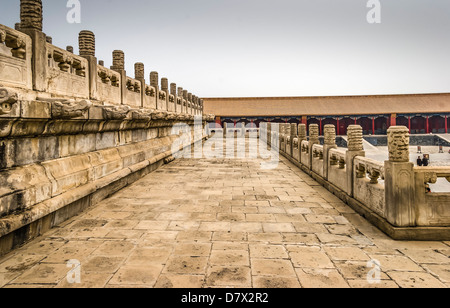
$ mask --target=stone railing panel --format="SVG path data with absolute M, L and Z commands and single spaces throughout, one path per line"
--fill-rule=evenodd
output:
M 444 178 L 446 181 L 450 182 L 450 167 L 446 166 L 440 167 L 414 167 L 415 183 L 415 197 L 416 217 L 417 225 L 422 226 L 450 226 L 450 192 L 441 193 L 432 191 L 432 185 L 430 185 L 430 192 L 426 189 L 429 184 L 434 184 L 440 179 Z
M 121 91 L 120 87 L 121 81 L 121 74 L 117 72 L 102 66 L 98 65 L 97 90 L 98 96 L 100 101 L 101 101 L 106 105 L 122 105 L 121 98 Z
M 385 198 L 384 175 L 384 163 L 367 158 L 357 156 L 354 160 L 354 178 L 353 182 L 354 188 L 353 190 L 355 199 L 359 201 L 385 219 Z
M 32 88 L 32 42 L 30 36 L 0 24 L 0 84 L 7 87 L 21 88 L 31 90 Z
M 311 163 L 312 167 L 312 171 L 314 171 L 314 172 L 322 177 L 324 176 L 324 165 L 323 154 L 323 147 L 322 145 L 314 144 L 312 148 L 312 161 Z
M 157 104 L 156 89 L 153 87 L 149 85 L 145 85 L 145 89 L 143 95 L 143 106 L 144 108 L 156 110 L 157 108 Z
M 310 160 L 309 145 L 309 141 L 305 140 L 301 142 L 301 154 L 300 152 L 301 162 L 302 164 L 309 169 L 310 167 Z
M 159 90 L 161 91 L 158 91 L 157 100 L 157 108 L 158 110 L 162 110 L 167 111 L 167 93 L 163 91 Z
M 90 93 L 89 89 L 88 70 L 89 67 L 88 62 L 85 58 L 81 57 L 48 43 L 46 43 L 48 57 L 47 76 L 47 89 L 50 94 L 67 97 L 84 98 L 89 99 Z
M 124 95 L 125 100 L 124 104 L 129 106 L 136 107 L 142 107 L 142 101 L 141 90 L 142 92 L 141 86 L 141 82 L 138 80 L 128 77 L 127 76 L 126 87 L 126 95 Z
M 329 163 L 328 170 L 328 180 L 337 187 L 346 192 L 349 192 L 348 188 L 346 173 L 346 151 L 341 149 L 330 149 L 329 154 L 328 165 Z

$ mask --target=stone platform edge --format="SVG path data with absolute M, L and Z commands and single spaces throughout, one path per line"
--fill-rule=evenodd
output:
M 159 154 L 109 175 L 87 184 L 69 191 L 40 203 L 27 210 L 0 218 L 0 257 L 15 249 L 38 237 L 67 220 L 79 214 L 85 210 L 96 205 L 101 201 L 111 196 L 115 193 L 145 176 L 155 171 L 165 164 L 168 164 L 175 160 L 174 155 L 171 150 Z M 199 142 L 203 142 L 208 136 L 204 136 L 200 139 L 192 142 L 191 146 Z M 185 147 L 180 147 L 181 152 Z
M 395 227 L 386 220 L 357 200 L 351 197 L 345 192 L 326 180 L 316 173 L 300 163 L 285 153 L 280 152 L 287 160 L 307 174 L 325 188 L 332 193 L 368 221 L 391 238 L 395 240 L 408 241 L 446 241 L 450 240 L 450 227 Z

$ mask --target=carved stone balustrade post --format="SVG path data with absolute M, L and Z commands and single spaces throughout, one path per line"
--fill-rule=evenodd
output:
M 177 108 L 181 109 L 178 111 L 181 113 L 185 113 L 185 108 L 183 102 L 183 89 L 182 87 L 178 87 L 177 90 L 177 96 L 180 100 L 180 104 L 181 103 Z
M 309 154 L 309 166 L 306 166 L 311 170 L 312 170 L 313 152 L 312 147 L 313 149 L 313 145 L 318 144 L 320 144 L 319 137 L 319 128 L 318 124 L 311 124 L 309 127 L 309 150 L 308 148 Z
M 95 56 L 95 36 L 93 32 L 84 30 L 79 33 L 79 46 L 80 56 L 88 60 L 89 79 L 90 99 L 98 99 L 97 86 L 97 76 L 98 74 L 97 59 Z
M 155 92 L 157 104 L 156 106 L 157 110 L 161 110 L 161 107 L 159 101 L 159 94 L 160 90 L 159 83 L 159 76 L 158 72 L 154 71 L 153 70 L 150 74 L 150 87 L 151 85 L 154 89 L 155 87 Z
M 20 31 L 30 36 L 32 40 L 32 55 L 33 53 L 32 64 L 33 89 L 37 91 L 44 92 L 47 90 L 47 66 L 48 60 L 46 36 L 42 31 L 43 27 L 43 15 L 42 0 L 20 0 Z
M 173 101 L 174 107 L 174 112 L 179 113 L 180 113 L 179 107 L 177 103 L 177 87 L 176 83 L 171 83 L 170 86 L 170 96 L 171 94 L 174 98 L 174 103 Z
M 143 89 L 141 92 L 141 97 L 142 107 L 144 104 L 144 98 L 146 94 L 145 91 L 146 82 L 145 79 L 145 68 L 144 63 L 138 62 L 136 63 L 135 64 L 135 79 L 139 81 L 141 85 L 141 87 L 139 88 Z
M 385 180 L 386 218 L 392 225 L 400 227 L 415 226 L 415 222 L 416 218 L 414 202 L 414 172 L 413 170 L 414 164 L 409 161 L 409 129 L 404 126 L 393 126 L 388 129 L 388 142 L 389 160 L 385 162 Z
M 359 125 L 350 125 L 347 130 L 347 135 L 348 149 L 346 153 L 345 163 L 347 179 L 347 192 L 352 198 L 354 194 L 353 191 L 353 185 L 354 159 L 356 156 L 360 156 L 365 157 L 365 153 L 363 145 L 363 128 Z
M 186 114 L 189 114 L 190 112 L 188 105 L 188 92 L 187 90 L 183 90 L 183 98 L 185 102 L 184 110 Z
M 164 91 L 166 94 L 165 101 L 166 99 L 166 105 L 165 103 L 166 110 L 169 110 L 169 82 L 167 78 L 161 78 L 161 91 Z
M 114 50 L 112 54 L 113 60 L 113 64 L 110 68 L 115 71 L 119 73 L 121 77 L 121 81 L 120 85 L 121 91 L 121 103 L 124 104 L 126 103 L 127 85 L 127 80 L 125 68 L 125 55 L 123 51 L 119 50 Z
M 323 174 L 325 179 L 328 179 L 329 152 L 331 148 L 332 149 L 337 148 L 336 141 L 336 129 L 334 125 L 325 125 L 324 128 L 324 136 L 323 157 L 324 161 L 323 163 L 324 171 L 323 169 Z

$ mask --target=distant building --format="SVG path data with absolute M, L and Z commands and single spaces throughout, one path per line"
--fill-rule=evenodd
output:
M 259 127 L 259 122 L 276 122 L 312 124 L 319 124 L 322 133 L 324 125 L 331 124 L 336 126 L 338 135 L 345 135 L 350 124 L 357 124 L 362 126 L 365 135 L 384 135 L 390 126 L 403 125 L 409 128 L 411 134 L 448 133 L 448 118 L 450 114 L 450 93 L 440 93 L 438 94 L 385 95 L 357 96 L 302 97 L 260 97 L 238 98 L 204 98 L 204 113 L 216 115 L 216 123 L 220 124 L 244 122 L 246 124 L 251 123 Z

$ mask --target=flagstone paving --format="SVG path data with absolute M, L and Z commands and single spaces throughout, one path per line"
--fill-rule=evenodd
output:
M 235 287 L 274 288 L 327 287 L 450 287 L 450 242 L 401 242 L 392 240 L 374 227 L 350 208 L 282 157 L 277 169 L 261 170 L 259 160 L 241 159 L 181 159 L 163 167 L 76 217 L 0 259 L 0 287 L 145 287 L 168 288 Z M 80 265 L 80 283 L 69 283 L 67 260 L 77 260 Z M 379 283 L 369 283 L 367 276 L 375 277 L 373 263 L 380 263 Z

